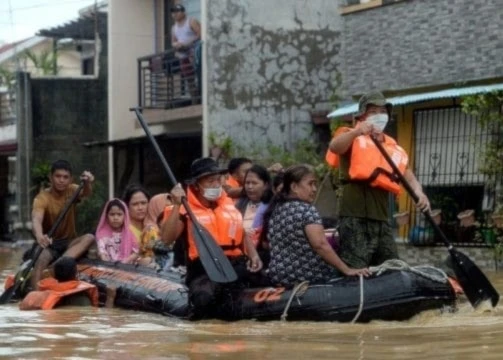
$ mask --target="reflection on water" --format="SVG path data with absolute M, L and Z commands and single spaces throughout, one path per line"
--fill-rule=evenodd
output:
M 0 358 L 40 359 L 44 358 L 67 359 L 203 359 L 211 358 L 228 359 L 247 359 L 403 359 L 501 359 L 503 351 L 503 317 L 500 308 L 494 310 L 487 306 L 474 311 L 468 303 L 462 303 L 458 312 L 454 314 L 433 311 L 421 314 L 408 322 L 376 322 L 352 325 L 348 324 L 300 322 L 295 323 L 242 321 L 233 323 L 210 321 L 194 323 L 151 314 L 116 309 L 76 308 L 64 308 L 52 311 L 20 312 L 15 304 L 0 306 Z M 2 284 L 6 274 L 16 269 L 21 255 L 19 250 L 0 248 L 0 280 Z M 503 290 L 503 273 L 493 274 L 489 276 L 499 290 Z

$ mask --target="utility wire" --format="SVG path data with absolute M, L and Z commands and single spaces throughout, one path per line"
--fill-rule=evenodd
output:
M 87 2 L 91 4 L 91 1 L 87 0 L 81 0 L 59 1 L 55 1 L 48 3 L 43 3 L 35 5 L 23 7 L 16 8 L 12 8 L 10 4 L 10 0 L 9 1 L 9 10 L 0 10 L 0 13 L 5 13 L 9 12 L 10 13 L 14 11 L 22 11 L 27 10 L 44 7 L 51 7 L 74 3 Z

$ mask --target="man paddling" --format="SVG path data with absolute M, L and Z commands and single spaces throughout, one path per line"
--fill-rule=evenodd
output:
M 398 258 L 397 248 L 388 219 L 389 194 L 399 194 L 400 185 L 390 166 L 370 137 L 375 137 L 385 148 L 405 178 L 411 185 L 418 198 L 417 206 L 422 212 L 429 211 L 430 206 L 429 201 L 412 171 L 408 167 L 408 157 L 405 151 L 390 137 L 384 134 L 383 131 L 388 122 L 392 112 L 392 104 L 387 102 L 382 93 L 374 91 L 363 95 L 359 101 L 359 111 L 355 116 L 356 124 L 354 128 L 339 128 L 330 143 L 329 149 L 337 159 L 344 185 L 340 206 L 339 232 L 340 238 L 339 257 L 352 268 L 361 268 L 380 264 L 387 260 Z
M 215 160 L 208 158 L 201 158 L 194 161 L 191 166 L 191 178 L 187 181 L 188 185 L 187 195 L 179 184 L 174 187 L 171 192 L 172 206 L 166 208 L 161 233 L 161 239 L 168 245 L 174 243 L 183 233 L 188 246 L 187 283 L 189 290 L 189 298 L 192 312 L 191 319 L 197 319 L 213 315 L 212 312 L 222 295 L 223 286 L 211 281 L 203 266 L 196 244 L 194 230 L 186 209 L 182 207 L 182 198 L 186 196 L 188 203 L 200 225 L 213 237 L 230 261 L 239 278 L 239 282 L 247 284 L 251 279 L 250 273 L 256 273 L 260 271 L 263 265 L 251 240 L 245 235 L 241 213 L 235 207 L 233 202 L 225 193 L 222 188 L 222 175 L 228 170 L 219 168 Z
M 83 255 L 94 242 L 94 236 L 90 234 L 77 237 L 75 225 L 75 204 L 73 204 L 68 213 L 55 231 L 52 238 L 48 237 L 47 233 L 67 202 L 79 185 L 72 183 L 72 168 L 69 162 L 65 160 L 57 160 L 51 166 L 49 179 L 50 187 L 40 191 L 33 201 L 32 216 L 33 234 L 39 246 L 44 249 L 35 263 L 30 280 L 31 288 L 35 289 L 44 269 L 48 267 L 50 263 L 62 256 L 67 256 L 76 259 Z M 78 200 L 88 197 L 92 194 L 92 183 L 95 177 L 88 171 L 84 171 L 81 176 L 84 186 Z

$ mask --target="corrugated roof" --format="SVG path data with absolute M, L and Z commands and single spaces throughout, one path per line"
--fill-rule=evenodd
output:
M 503 84 L 493 84 L 495 85 L 474 86 L 472 87 L 456 88 L 438 91 L 409 95 L 405 95 L 386 99 L 394 105 L 401 105 L 445 98 L 453 98 L 461 96 L 470 95 L 481 93 L 485 93 L 497 90 L 503 90 Z M 328 114 L 327 117 L 337 117 L 358 112 L 358 103 L 354 103 L 342 107 Z

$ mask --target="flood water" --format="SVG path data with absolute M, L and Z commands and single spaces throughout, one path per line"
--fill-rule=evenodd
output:
M 49 311 L 19 311 L 16 304 L 0 305 L 0 358 L 25 359 L 176 359 L 363 359 L 381 360 L 398 359 L 503 359 L 503 305 L 491 310 L 481 309 L 474 311 L 468 303 L 461 303 L 459 311 L 453 314 L 434 312 L 423 313 L 407 322 L 373 322 L 369 324 L 351 324 L 300 322 L 263 322 L 246 321 L 227 323 L 218 321 L 188 322 L 158 315 L 117 309 L 95 308 L 65 308 Z M 2 284 L 7 274 L 13 272 L 19 265 L 21 250 L 0 247 L 0 280 Z M 487 274 L 497 289 L 503 293 L 503 272 Z

